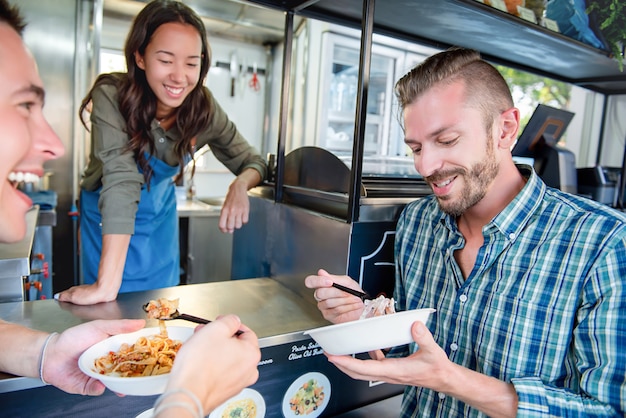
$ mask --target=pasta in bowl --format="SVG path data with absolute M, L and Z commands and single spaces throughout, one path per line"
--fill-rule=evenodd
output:
M 142 329 L 132 333 L 115 335 L 92 346 L 81 355 L 78 362 L 79 367 L 86 375 L 99 380 L 110 390 L 117 393 L 126 395 L 145 396 L 161 394 L 165 389 L 170 370 L 179 347 L 194 333 L 194 328 L 167 326 L 167 335 L 163 335 L 163 328 L 154 327 Z

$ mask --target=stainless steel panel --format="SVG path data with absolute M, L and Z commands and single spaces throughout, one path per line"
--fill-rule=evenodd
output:
M 277 204 L 270 200 L 253 193 L 250 198 L 250 222 L 234 234 L 232 274 L 233 279 L 256 277 L 271 277 L 281 281 L 295 291 L 311 292 L 303 289 L 303 281 L 305 276 L 316 272 L 320 267 L 336 273 L 346 272 L 350 234 L 350 225 L 341 219 L 286 204 Z M 282 281 L 282 276 L 288 276 L 289 280 Z
M 246 4 L 240 1 L 210 0 L 188 0 L 184 2 L 191 7 L 202 17 L 210 38 L 214 36 L 231 38 L 237 41 L 260 44 L 273 44 L 281 41 L 283 37 L 283 30 L 284 20 L 282 14 L 270 9 L 264 8 L 251 4 Z M 124 19 L 131 20 L 145 5 L 146 1 L 122 0 L 104 0 L 104 11 L 106 15 Z
M 64 144 L 66 152 L 62 158 L 49 162 L 46 168 L 55 174 L 50 177 L 50 188 L 58 194 L 57 212 L 64 215 L 70 211 L 73 200 L 73 189 L 80 175 L 75 170 L 73 158 L 75 117 L 77 111 L 74 103 L 75 79 L 75 67 L 77 15 L 79 5 L 89 3 L 81 0 L 59 0 L 53 1 L 21 0 L 17 3 L 28 23 L 24 36 L 25 41 L 33 53 L 38 64 L 41 76 L 47 91 L 44 112 L 47 119 Z M 66 288 L 73 284 L 73 253 L 67 249 L 72 248 L 73 239 L 71 220 L 68 216 L 59 216 L 54 232 L 54 252 L 56 273 L 55 286 Z
M 24 295 L 23 278 L 30 274 L 30 257 L 40 208 L 36 206 L 26 214 L 26 224 L 27 228 L 25 236 L 21 241 L 12 244 L 0 243 L 0 302 L 12 302 L 24 300 Z
M 269 187 L 254 188 L 250 196 L 251 212 L 249 224 L 235 233 L 233 248 L 233 279 L 263 276 L 273 278 L 304 297 L 309 297 L 313 293 L 304 286 L 304 278 L 322 268 L 334 274 L 347 274 L 374 295 L 381 293 L 392 296 L 395 270 L 393 248 L 397 218 L 408 201 L 403 198 L 389 198 L 371 199 L 374 204 L 362 205 L 364 217 L 370 220 L 348 223 L 344 218 L 331 216 L 321 212 L 309 209 L 318 205 L 341 204 L 340 200 L 325 199 L 329 193 L 308 189 L 308 206 L 273 202 Z M 336 197 L 341 195 L 331 194 Z
M 192 284 L 230 280 L 233 238 L 232 234 L 226 234 L 221 232 L 218 227 L 222 201 L 221 199 L 211 199 L 206 203 L 200 200 L 179 200 L 177 202 L 177 211 L 179 218 L 180 234 L 181 264 L 185 274 L 180 281 L 185 284 Z
M 0 303 L 22 301 L 24 298 L 23 276 L 18 274 L 17 272 L 28 268 L 28 260 L 24 261 L 25 260 L 9 260 L 0 264 L 0 268 L 7 269 L 6 277 L 0 277 Z
M 219 212 L 212 217 L 190 217 L 188 221 L 187 238 L 188 238 L 186 282 L 188 284 L 230 280 L 231 274 L 233 235 L 221 232 L 218 227 L 219 221 Z M 181 257 L 186 256 L 181 253 Z

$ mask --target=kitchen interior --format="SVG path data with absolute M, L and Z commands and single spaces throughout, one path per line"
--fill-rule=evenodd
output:
M 45 115 L 66 145 L 66 156 L 49 164 L 49 174 L 31 191 L 37 206 L 29 215 L 31 232 L 19 246 L 0 245 L 0 317 L 52 332 L 95 318 L 142 317 L 141 304 L 158 297 L 179 297 L 187 312 L 207 317 L 234 311 L 260 336 L 263 357 L 259 382 L 252 387 L 264 396 L 267 417 L 287 416 L 281 408 L 286 387 L 298 376 L 314 371 L 328 377 L 334 390 L 321 416 L 397 416 L 402 387 L 374 382 L 357 382 L 338 372 L 313 348 L 309 357 L 292 362 L 293 347 L 313 344 L 301 331 L 328 324 L 317 311 L 311 292 L 303 286 L 303 278 L 321 268 L 350 275 L 370 294 L 393 295 L 393 240 L 396 220 L 405 204 L 430 193 L 415 169 L 405 146 L 392 84 L 422 59 L 454 44 L 476 48 L 494 62 L 572 83 L 571 112 L 576 113 L 567 130 L 567 148 L 575 154 L 574 171 L 593 179 L 583 192 L 614 207 L 623 208 L 626 127 L 622 118 L 626 105 L 626 76 L 606 53 L 474 0 L 416 1 L 412 5 L 398 0 L 300 1 L 186 0 L 205 20 L 213 56 L 206 84 L 242 133 L 270 162 L 270 179 L 250 192 L 250 223 L 230 236 L 217 230 L 221 201 L 233 176 L 205 148 L 196 151 L 194 177 L 189 166 L 183 183 L 177 187 L 181 257 L 181 287 L 118 296 L 118 301 L 85 308 L 50 300 L 53 294 L 80 282 L 77 233 L 81 218 L 75 206 L 81 172 L 86 164 L 89 137 L 77 118 L 78 104 L 99 72 L 124 71 L 122 49 L 132 18 L 147 2 L 136 0 L 114 0 L 37 2 L 26 0 L 19 2 L 30 23 L 24 37 L 36 57 L 47 91 Z M 0 398 L 15 401 L 37 393 L 52 404 L 68 400 L 35 380 L 0 375 Z M 120 399 L 107 397 L 89 402 L 72 398 L 78 415 L 107 403 L 106 414 L 146 410 L 154 399 Z M 500 30 L 502 41 L 490 32 Z

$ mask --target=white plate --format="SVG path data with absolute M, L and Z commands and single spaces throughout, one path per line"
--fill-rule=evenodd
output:
M 322 327 L 305 331 L 304 334 L 310 335 L 327 353 L 335 355 L 350 355 L 407 344 L 413 341 L 411 333 L 411 326 L 416 321 L 426 322 L 430 315 L 436 309 L 426 308 L 407 311 L 349 322 Z
M 296 379 L 290 386 L 285 393 L 283 400 L 282 410 L 284 418 L 303 417 L 314 418 L 319 416 L 324 410 L 328 404 L 331 394 L 331 386 L 330 382 L 326 376 L 317 372 L 309 372 Z M 324 398 L 315 410 L 310 411 L 309 413 L 297 414 L 291 408 L 290 401 L 303 386 L 306 383 L 312 380 L 316 380 L 316 386 L 323 388 Z
M 78 360 L 78 364 L 81 371 L 89 376 L 99 380 L 110 390 L 119 394 L 139 396 L 147 396 L 161 394 L 165 389 L 170 374 L 165 374 L 156 376 L 136 377 L 121 377 L 104 375 L 100 374 L 94 370 L 94 360 L 105 355 L 110 351 L 118 351 L 122 343 L 134 344 L 139 337 L 155 335 L 159 334 L 160 330 L 157 326 L 150 328 L 144 328 L 138 331 L 132 333 L 115 335 L 104 340 L 94 345 L 85 351 Z M 167 326 L 168 337 L 174 340 L 186 341 L 194 333 L 194 328 L 189 327 L 171 326 Z
M 136 416 L 136 418 L 152 418 L 153 416 L 153 414 L 154 408 L 150 408 L 152 409 L 149 409 Z
M 215 409 L 209 416 L 209 418 L 222 418 L 222 414 L 226 412 L 228 407 L 234 402 L 249 399 L 256 405 L 256 418 L 265 418 L 266 408 L 265 402 L 260 393 L 255 390 L 249 388 L 245 388 L 237 395 L 231 398 Z M 224 418 L 230 418 L 227 414 Z

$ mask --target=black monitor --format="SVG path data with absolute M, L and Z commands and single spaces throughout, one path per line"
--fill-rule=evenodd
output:
M 512 151 L 513 156 L 526 157 L 534 158 L 543 142 L 552 146 L 556 145 L 574 116 L 574 113 L 545 105 L 539 104 L 536 108 L 524 130 L 519 137 Z
M 574 153 L 556 145 L 573 118 L 574 113 L 540 104 L 536 108 L 527 125 L 519 137 L 517 142 L 512 151 L 513 156 L 533 158 L 535 170 L 548 186 L 554 187 L 570 193 L 577 193 L 577 180 Z

